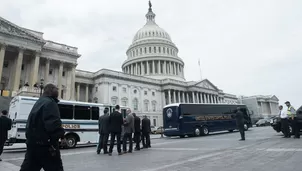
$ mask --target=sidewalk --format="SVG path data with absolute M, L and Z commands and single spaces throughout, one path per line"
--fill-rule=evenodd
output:
M 17 166 L 7 162 L 2 162 L 4 161 L 0 162 L 0 171 L 19 171 L 20 169 L 21 168 Z

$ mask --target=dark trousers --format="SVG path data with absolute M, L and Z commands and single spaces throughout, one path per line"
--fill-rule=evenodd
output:
M 134 140 L 136 144 L 136 145 L 135 149 L 139 150 L 140 148 L 140 141 L 141 133 L 139 132 L 135 132 L 134 135 Z
M 107 147 L 108 142 L 109 134 L 100 134 L 99 139 L 97 150 L 99 153 L 103 148 L 104 153 L 107 153 L 108 152 Z
M 3 152 L 4 146 L 6 139 L 5 137 L 0 137 L 0 156 L 1 156 Z
M 40 171 L 43 167 L 44 171 L 64 171 L 59 148 L 57 145 L 55 152 L 52 153 L 49 146 L 28 145 L 27 145 L 27 149 L 23 163 L 22 163 L 20 171 Z
M 281 128 L 284 135 L 284 137 L 290 137 L 289 124 L 289 122 L 287 118 L 283 118 L 285 119 L 281 119 Z
M 242 126 L 240 126 L 238 127 L 241 137 L 242 140 L 245 140 L 245 132 L 243 124 Z
M 127 139 L 129 142 L 129 152 L 132 152 L 133 148 L 133 146 L 132 133 L 124 133 L 123 142 L 123 151 L 126 152 L 127 150 Z
M 150 140 L 150 133 L 144 133 L 143 131 L 142 136 L 142 143 L 144 148 L 146 148 L 151 147 Z
M 118 153 L 121 153 L 121 133 L 111 133 L 111 137 L 110 144 L 109 153 L 112 153 L 114 145 L 115 140 L 115 136 L 117 140 L 117 149 Z
M 298 122 L 298 118 L 296 116 L 292 122 L 292 125 L 293 133 L 295 137 L 296 138 L 300 138 L 300 127 Z

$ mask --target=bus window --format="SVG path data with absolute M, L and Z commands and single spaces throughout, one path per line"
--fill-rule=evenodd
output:
M 59 109 L 60 113 L 61 119 L 73 119 L 73 105 L 58 104 Z
M 92 120 L 98 120 L 100 115 L 99 111 L 99 107 L 92 107 Z
M 90 113 L 91 107 L 89 106 L 75 106 L 75 114 L 74 119 L 83 120 L 90 120 Z

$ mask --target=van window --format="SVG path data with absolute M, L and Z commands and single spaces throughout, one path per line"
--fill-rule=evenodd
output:
M 73 119 L 73 105 L 70 105 L 58 104 L 59 109 L 60 113 L 61 119 Z
M 90 120 L 91 116 L 90 118 L 91 112 L 91 107 L 89 106 L 75 106 L 75 114 L 74 119 L 83 120 Z
M 99 111 L 99 107 L 92 107 L 92 120 L 98 120 L 100 115 Z

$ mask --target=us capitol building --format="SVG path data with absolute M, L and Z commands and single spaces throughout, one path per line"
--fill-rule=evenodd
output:
M 166 104 L 175 103 L 237 103 L 237 96 L 225 93 L 207 79 L 196 81 L 186 81 L 184 75 L 184 62 L 178 55 L 178 49 L 167 32 L 156 24 L 155 19 L 155 15 L 150 2 L 148 12 L 146 15 L 146 23 L 135 35 L 131 44 L 126 52 L 127 58 L 122 65 L 122 72 L 105 69 L 101 69 L 96 72 L 92 72 L 80 70 L 76 70 L 77 60 L 81 55 L 77 52 L 78 48 L 43 39 L 43 33 L 20 27 L 0 17 L 0 78 L 1 96 L 8 96 L 22 95 L 35 96 L 39 96 L 41 81 L 45 84 L 50 82 L 56 84 L 59 89 L 59 98 L 67 100 L 76 100 L 78 101 L 127 106 L 140 116 L 145 114 L 150 118 L 153 125 L 158 126 L 162 124 L 162 109 Z

